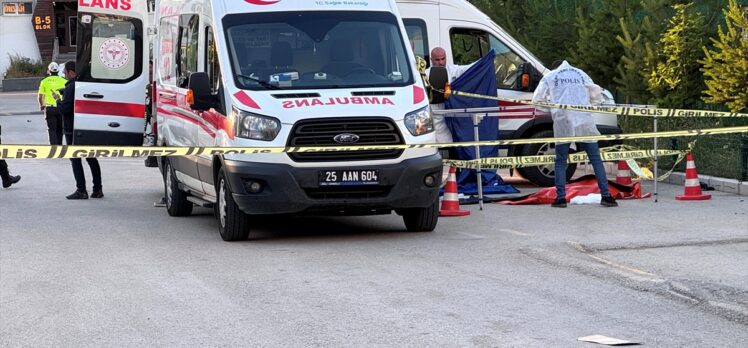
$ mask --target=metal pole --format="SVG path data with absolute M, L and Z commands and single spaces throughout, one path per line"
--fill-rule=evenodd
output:
M 654 187 L 653 200 L 656 204 L 658 201 L 658 179 L 659 175 L 658 164 L 658 139 L 655 135 L 654 140 L 654 153 Z M 653 119 L 653 132 L 658 132 L 657 122 L 657 118 L 656 113 Z
M 479 205 L 481 212 L 483 209 L 484 200 L 483 202 L 482 176 L 482 173 L 480 159 L 481 161 L 480 146 L 475 145 L 476 157 L 477 161 L 478 159 L 477 176 L 477 181 L 479 201 Z M 480 142 L 479 135 L 479 127 L 478 129 L 479 122 L 477 114 L 473 114 L 474 132 L 474 139 L 476 142 Z

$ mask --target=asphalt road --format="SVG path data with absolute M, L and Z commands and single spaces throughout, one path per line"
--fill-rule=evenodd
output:
M 144 167 L 141 160 L 102 160 L 105 196 L 102 200 L 68 201 L 63 197 L 75 190 L 68 160 L 10 160 L 11 171 L 24 177 L 19 184 L 0 192 L 0 345 L 10 347 L 79 346 L 230 346 L 595 347 L 576 338 L 596 334 L 636 341 L 652 347 L 743 347 L 748 340 L 748 207 L 745 198 L 715 191 L 712 201 L 682 202 L 674 200 L 683 187 L 660 184 L 660 203 L 649 200 L 623 201 L 618 209 L 582 205 L 559 210 L 544 206 L 507 206 L 489 203 L 482 212 L 475 206 L 462 206 L 473 212 L 470 217 L 441 219 L 434 233 L 407 233 L 398 216 L 348 217 L 256 218 L 250 242 L 228 243 L 221 241 L 211 211 L 200 209 L 192 217 L 172 218 L 151 204 L 163 194 L 158 170 Z M 47 140 L 41 115 L 7 116 L 0 116 L 4 143 L 43 143 Z M 0 113 L 10 109 L 9 97 L 15 100 L 15 110 L 23 110 L 33 97 L 0 95 Z M 521 182 L 517 184 L 524 193 L 532 189 Z

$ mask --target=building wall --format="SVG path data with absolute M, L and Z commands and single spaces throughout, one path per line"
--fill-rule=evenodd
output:
M 0 79 L 2 79 L 9 64 L 9 55 L 18 55 L 36 60 L 40 60 L 40 55 L 31 20 L 32 15 L 26 15 L 22 16 L 0 16 Z
M 40 60 L 40 54 L 33 28 L 32 21 L 32 15 L 4 15 L 0 14 L 0 80 L 2 80 L 9 64 L 9 55 L 18 55 L 36 60 Z M 1 0 L 0 2 L 6 2 Z

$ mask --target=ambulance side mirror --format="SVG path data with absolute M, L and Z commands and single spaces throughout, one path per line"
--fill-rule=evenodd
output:
M 188 85 L 187 102 L 192 109 L 198 111 L 206 111 L 214 107 L 215 103 L 215 97 L 213 96 L 209 78 L 206 72 L 195 72 L 190 75 Z
M 533 92 L 536 88 L 542 78 L 542 76 L 533 65 L 529 62 L 522 64 L 522 72 L 520 84 L 520 88 L 522 91 Z

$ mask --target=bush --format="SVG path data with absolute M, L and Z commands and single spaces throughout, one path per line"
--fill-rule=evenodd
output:
M 43 77 L 46 73 L 46 66 L 40 61 L 35 61 L 29 58 L 18 55 L 9 55 L 10 61 L 9 67 L 5 73 L 5 78 L 14 78 L 37 77 Z

